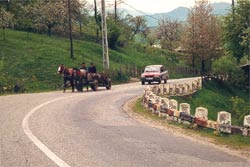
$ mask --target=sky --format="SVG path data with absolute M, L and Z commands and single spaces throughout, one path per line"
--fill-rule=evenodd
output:
M 194 5 L 195 1 L 196 0 L 120 0 L 123 1 L 129 5 L 119 5 L 119 7 L 124 8 L 131 10 L 133 10 L 130 6 L 131 6 L 141 11 L 146 12 L 153 13 L 157 13 L 168 12 L 176 8 L 181 6 L 186 7 L 191 7 Z M 209 0 L 210 3 L 221 2 L 226 2 L 230 3 L 233 1 L 231 0 Z M 106 4 L 113 4 L 115 0 L 105 0 Z M 93 0 L 86 0 L 88 1 L 93 4 Z M 97 2 L 99 1 L 101 0 L 97 0 Z

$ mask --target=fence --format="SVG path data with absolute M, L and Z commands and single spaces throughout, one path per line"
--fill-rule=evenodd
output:
M 144 90 L 143 101 L 144 106 L 150 111 L 155 114 L 158 114 L 159 117 L 165 116 L 168 120 L 175 121 L 181 123 L 186 123 L 196 125 L 202 127 L 204 127 L 215 130 L 217 132 L 221 132 L 231 134 L 240 134 L 250 137 L 250 115 L 244 116 L 244 122 L 242 127 L 238 126 L 233 126 L 231 123 L 231 113 L 224 111 L 219 111 L 217 115 L 217 121 L 208 120 L 208 109 L 201 107 L 197 107 L 195 111 L 195 115 L 194 116 L 190 114 L 190 105 L 187 103 L 182 103 L 178 107 L 178 101 L 172 99 L 164 98 L 157 95 L 162 95 L 165 93 L 163 92 L 170 93 L 171 86 L 157 85 L 159 86 L 146 86 Z M 193 89 L 200 89 L 202 85 L 200 79 L 196 78 L 191 84 Z M 189 83 L 182 83 L 183 86 L 180 89 L 184 90 L 188 90 L 188 85 L 190 84 L 190 80 Z M 193 93 L 193 91 L 188 91 L 184 93 Z M 179 88 L 177 92 L 179 93 Z
M 168 71 L 171 73 L 178 74 L 190 74 L 199 75 L 201 74 L 200 70 L 188 67 L 168 67 Z
M 131 77 L 140 77 L 141 73 L 145 70 L 144 69 L 143 67 L 131 66 L 127 66 L 125 67 L 121 67 L 118 69 L 111 69 L 110 68 L 109 73 L 111 77 L 111 78 L 115 78 L 117 76 L 121 75 L 125 75 Z M 196 75 L 200 75 L 200 70 L 195 69 L 188 67 L 168 67 L 167 70 L 168 70 L 170 74 L 185 74 L 192 75 L 192 74 Z
M 129 80 L 130 78 L 131 77 L 136 78 L 140 78 L 140 76 L 144 69 L 144 67 L 131 66 L 127 65 L 119 68 L 109 70 L 109 75 L 114 81 L 125 82 Z M 15 93 L 28 91 L 27 90 L 25 87 L 27 86 L 22 84 L 21 87 L 18 83 L 17 85 L 0 85 L 0 94 L 6 93 L 10 93 L 15 92 Z M 200 73 L 199 70 L 194 69 L 187 67 L 169 67 L 168 70 L 170 74 L 193 74 L 197 75 Z M 51 79 L 49 78 L 53 76 L 51 75 L 45 75 L 41 73 L 37 78 L 40 82 L 46 81 L 47 85 L 51 85 L 51 88 L 56 88 L 60 86 L 62 82 L 58 82 L 58 79 Z M 52 82 L 57 82 L 60 84 L 54 83 Z M 15 86 L 15 90 L 14 88 Z

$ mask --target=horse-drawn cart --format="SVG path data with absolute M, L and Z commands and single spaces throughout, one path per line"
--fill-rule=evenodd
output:
M 102 73 L 98 74 L 100 73 L 97 73 L 93 74 L 88 74 L 86 79 L 86 83 L 87 81 L 89 86 L 90 84 L 91 89 L 95 91 L 98 90 L 98 87 L 106 87 L 106 89 L 111 89 L 112 84 L 111 79 L 107 74 Z
M 63 87 L 64 91 L 64 93 L 69 82 L 72 88 L 72 93 L 76 87 L 77 91 L 81 91 L 83 90 L 83 86 L 86 86 L 88 91 L 88 86 L 90 86 L 92 90 L 97 91 L 99 86 L 106 87 L 106 89 L 111 89 L 112 83 L 111 79 L 107 74 L 103 73 L 88 73 L 87 70 L 83 69 L 72 68 L 68 68 L 61 64 L 58 68 L 58 69 L 57 73 L 63 75 L 64 83 Z

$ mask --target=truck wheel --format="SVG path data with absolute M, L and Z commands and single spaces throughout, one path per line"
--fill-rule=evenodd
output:
M 142 83 L 140 84 L 145 85 L 145 82 L 143 81 L 140 82 Z
M 164 79 L 164 83 L 167 83 L 167 79 Z

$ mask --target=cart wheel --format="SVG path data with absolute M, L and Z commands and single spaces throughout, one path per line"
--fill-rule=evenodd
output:
M 109 78 L 107 81 L 106 88 L 107 90 L 111 89 L 112 83 L 111 79 Z
M 99 81 L 95 80 L 94 80 L 92 85 L 91 83 L 91 89 L 95 91 L 99 90 L 98 89 L 98 82 Z

